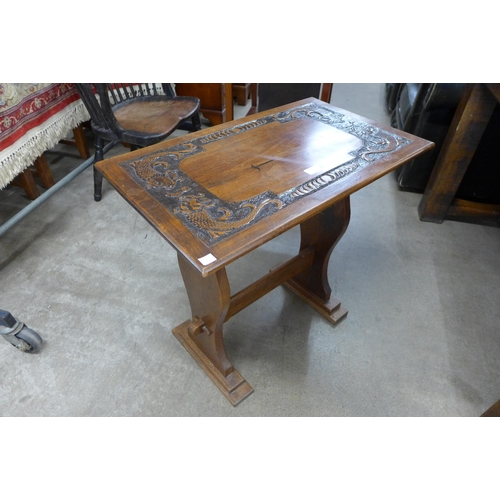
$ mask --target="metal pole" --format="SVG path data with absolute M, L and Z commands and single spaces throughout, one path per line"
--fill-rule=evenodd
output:
M 28 205 L 0 226 L 0 237 L 13 226 L 19 222 L 30 213 L 49 198 L 81 173 L 91 165 L 93 164 L 94 158 L 94 154 L 78 167 L 72 171 L 50 188 L 34 200 Z M 103 149 L 103 154 L 104 154 L 115 146 L 118 142 L 109 142 Z

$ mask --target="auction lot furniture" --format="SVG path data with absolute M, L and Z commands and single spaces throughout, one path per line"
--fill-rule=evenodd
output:
M 334 247 L 346 230 L 350 216 L 349 195 L 433 147 L 432 143 L 403 132 L 383 126 L 313 98 L 309 98 L 185 136 L 171 139 L 157 145 L 99 162 L 95 165 L 114 187 L 177 251 L 180 269 L 190 302 L 192 317 L 172 330 L 172 332 L 234 406 L 254 391 L 226 356 L 222 331 L 224 322 L 279 285 L 284 284 L 334 325 L 348 313 L 331 294 L 327 273 L 329 258 Z M 232 296 L 225 267 L 296 225 L 300 225 L 301 243 L 298 255 Z

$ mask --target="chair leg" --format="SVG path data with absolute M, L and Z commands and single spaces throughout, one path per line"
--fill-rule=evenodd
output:
M 96 169 L 95 164 L 97 162 L 103 160 L 103 141 L 100 137 L 96 136 L 95 141 L 95 153 L 93 170 L 94 182 L 94 200 L 97 202 L 101 200 L 102 196 L 102 191 L 103 175 Z
M 34 179 L 32 171 L 28 168 L 16 176 L 16 178 L 12 180 L 11 184 L 15 186 L 22 187 L 25 191 L 26 196 L 30 200 L 35 200 L 40 194 L 40 193 Z
M 55 183 L 47 161 L 46 156 L 43 154 L 35 160 L 34 163 L 35 168 L 38 175 L 39 176 L 43 186 L 48 189 L 48 188 L 52 187 Z
M 90 154 L 86 139 L 84 130 L 82 124 L 80 124 L 75 128 L 74 127 L 73 132 L 76 146 L 79 152 L 80 156 L 84 159 L 90 158 Z
M 193 131 L 197 131 L 201 129 L 201 122 L 199 112 L 196 112 L 192 117 L 192 119 Z

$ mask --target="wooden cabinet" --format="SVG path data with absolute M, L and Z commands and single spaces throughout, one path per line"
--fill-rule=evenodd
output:
M 239 106 L 246 106 L 248 99 L 250 96 L 250 89 L 251 83 L 233 83 L 232 85 L 233 95 L 236 101 Z
M 233 99 L 232 84 L 216 83 L 176 83 L 175 88 L 176 94 L 180 96 L 191 96 L 200 98 L 200 111 L 206 119 L 210 120 L 213 125 L 217 125 L 233 119 Z

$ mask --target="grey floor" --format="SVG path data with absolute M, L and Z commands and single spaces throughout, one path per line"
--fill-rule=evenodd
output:
M 172 335 L 170 330 L 191 315 L 173 249 L 107 184 L 101 203 L 93 203 L 90 168 L 0 238 L 0 308 L 7 309 L 39 333 L 45 342 L 40 354 L 24 354 L 0 340 L 0 416 L 246 416 L 478 416 L 500 398 L 500 232 L 497 228 L 447 221 L 440 225 L 420 222 L 416 209 L 422 195 L 400 191 L 392 174 L 353 194 L 351 224 L 332 256 L 329 274 L 333 293 L 349 311 L 347 318 L 334 328 L 301 301 L 281 287 L 229 320 L 225 327 L 226 349 L 231 360 L 256 391 L 234 409 Z M 298 232 L 293 229 L 228 268 L 233 293 L 297 252 Z M 331 103 L 388 124 L 381 84 L 336 84 Z M 27 203 L 19 189 L 0 190 L 0 224 Z M 55 178 L 82 160 L 54 153 L 49 158 Z

